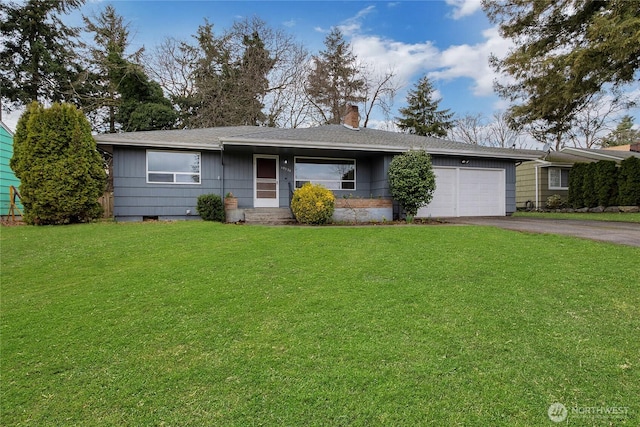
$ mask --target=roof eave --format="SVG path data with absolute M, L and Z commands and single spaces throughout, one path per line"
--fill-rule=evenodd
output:
M 221 139 L 222 146 L 255 146 L 264 147 L 287 148 L 318 149 L 328 149 L 359 151 L 395 152 L 401 153 L 405 151 L 409 148 L 391 146 L 371 145 L 363 145 L 359 144 L 316 142 L 315 141 L 303 142 L 292 140 L 268 140 L 244 138 L 242 139 Z
M 357 151 L 378 152 L 401 153 L 411 150 L 422 149 L 431 154 L 441 155 L 478 157 L 489 158 L 499 158 L 515 160 L 533 160 L 537 159 L 541 156 L 537 154 L 527 154 L 519 153 L 514 155 L 507 153 L 483 152 L 468 150 L 459 150 L 441 149 L 418 146 L 408 146 L 404 147 L 384 145 L 372 145 L 340 143 L 330 142 L 332 143 L 311 141 L 303 143 L 298 141 L 284 140 L 268 140 L 245 138 L 240 139 L 234 138 L 221 139 L 221 145 L 238 146 L 253 146 L 287 148 L 326 149 Z
M 200 150 L 219 151 L 221 150 L 220 145 L 216 144 L 190 143 L 181 143 L 161 141 L 151 141 L 129 140 L 111 140 L 107 138 L 96 139 L 97 145 L 106 145 L 129 146 L 152 148 L 167 148 L 190 149 Z

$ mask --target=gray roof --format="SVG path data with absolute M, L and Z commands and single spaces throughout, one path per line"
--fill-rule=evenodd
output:
M 640 157 L 640 153 L 631 151 L 623 151 L 600 149 L 589 149 L 570 147 L 564 147 L 561 151 L 565 153 L 571 154 L 585 158 L 597 160 L 611 160 L 618 161 L 623 160 L 629 157 Z
M 326 149 L 398 153 L 413 149 L 423 149 L 432 154 L 439 154 L 513 159 L 518 160 L 531 160 L 541 157 L 544 153 L 533 150 L 520 150 L 481 146 L 428 137 L 364 128 L 356 130 L 340 125 L 327 125 L 309 128 L 282 129 L 250 126 L 140 132 L 95 135 L 98 145 L 127 145 L 151 147 L 210 149 L 214 150 L 229 146 L 252 146 Z

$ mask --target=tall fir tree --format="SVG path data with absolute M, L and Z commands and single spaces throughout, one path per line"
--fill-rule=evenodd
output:
M 80 90 L 82 95 L 80 101 L 84 111 L 90 117 L 95 130 L 102 132 L 115 133 L 119 128 L 116 118 L 122 99 L 120 92 L 121 79 L 128 64 L 123 58 L 129 61 L 137 62 L 144 49 L 144 47 L 127 56 L 126 51 L 131 43 L 129 25 L 112 5 L 107 5 L 100 14 L 92 18 L 83 16 L 86 31 L 93 35 L 93 44 L 87 47 L 87 68 L 82 86 Z
M 0 32 L 2 39 L 0 54 L 0 78 L 2 98 L 6 101 L 5 107 L 27 106 L 32 101 L 50 102 L 54 101 L 75 100 L 76 96 L 71 86 L 80 71 L 76 54 L 78 30 L 64 24 L 59 16 L 83 5 L 84 0 L 69 0 L 49 1 L 29 0 L 25 2 L 0 2 Z
M 396 117 L 398 127 L 405 132 L 422 136 L 441 137 L 446 137 L 449 130 L 453 125 L 453 114 L 449 109 L 438 110 L 441 99 L 434 99 L 434 88 L 430 80 L 427 76 L 423 76 L 409 92 L 407 96 L 407 100 L 408 106 L 398 110 L 402 117 Z
M 249 34 L 226 34 L 218 37 L 214 33 L 212 24 L 206 22 L 198 30 L 196 35 L 197 45 L 192 47 L 198 55 L 193 74 L 195 93 L 181 101 L 181 110 L 189 110 L 193 113 L 188 123 L 192 127 L 231 126 L 242 125 L 263 125 L 266 121 L 263 100 L 269 88 L 268 75 L 276 61 L 271 56 L 258 32 L 254 31 Z M 239 36 L 241 40 L 235 40 Z
M 241 112 L 242 116 L 238 118 L 238 122 L 245 125 L 258 125 L 266 122 L 266 116 L 263 111 L 264 105 L 262 101 L 267 93 L 269 86 L 268 74 L 275 64 L 275 60 L 271 57 L 258 33 L 255 32 L 250 35 L 243 35 L 243 43 L 244 51 L 241 59 L 238 65 L 238 82 L 237 86 L 238 94 L 238 104 L 242 106 Z
M 360 75 L 356 57 L 353 53 L 350 45 L 346 42 L 340 29 L 334 28 L 327 36 L 324 41 L 325 49 L 312 59 L 312 68 L 307 78 L 306 92 L 309 98 L 315 106 L 323 122 L 327 124 L 339 124 L 345 112 L 348 105 L 364 101 L 363 91 L 365 87 L 365 81 Z

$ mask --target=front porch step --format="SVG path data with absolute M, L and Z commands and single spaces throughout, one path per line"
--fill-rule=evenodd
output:
M 246 224 L 269 224 L 274 225 L 295 224 L 296 222 L 295 218 L 289 208 L 254 208 L 250 209 L 245 209 L 244 214 Z

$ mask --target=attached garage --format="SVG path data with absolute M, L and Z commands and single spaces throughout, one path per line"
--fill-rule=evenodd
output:
M 492 169 L 461 167 L 433 167 L 436 178 L 436 189 L 431 203 L 418 211 L 417 217 L 451 217 L 474 216 L 506 216 L 505 185 L 505 169 Z

